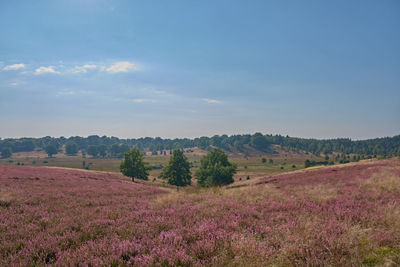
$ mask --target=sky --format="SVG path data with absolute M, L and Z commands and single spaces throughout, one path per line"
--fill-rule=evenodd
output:
M 283 1 L 205 0 L 200 1 L 174 0 L 45 0 L 1 0 L 0 5 L 0 138 L 20 137 L 108 135 L 124 138 L 153 137 L 159 136 L 167 138 L 241 134 L 258 132 L 302 137 L 323 138 L 346 137 L 358 139 L 400 135 L 400 0 Z

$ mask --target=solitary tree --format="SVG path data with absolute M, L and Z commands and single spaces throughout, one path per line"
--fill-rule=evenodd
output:
M 10 158 L 12 156 L 12 152 L 11 148 L 7 147 L 4 147 L 1 151 L 1 157 L 4 158 Z
M 123 175 L 127 176 L 132 178 L 132 182 L 134 182 L 134 178 L 136 178 L 144 180 L 148 180 L 148 169 L 145 165 L 143 159 L 143 155 L 138 148 L 134 148 L 130 150 L 126 152 L 125 151 L 124 157 L 120 165 L 120 170 Z
M 191 179 L 190 164 L 187 158 L 184 154 L 182 150 L 178 149 L 174 149 L 173 154 L 169 161 L 168 165 L 165 167 L 160 175 L 161 178 L 168 179 L 168 183 L 172 185 L 176 185 L 177 187 L 182 186 L 191 185 Z
M 228 158 L 224 151 L 220 149 L 212 149 L 207 155 L 201 158 L 199 170 L 195 174 L 195 176 L 198 181 L 198 185 L 204 187 L 212 186 L 229 184 L 234 182 L 233 176 L 236 172 L 237 165 L 228 161 Z
M 69 155 L 76 155 L 78 151 L 78 146 L 75 142 L 71 141 L 67 142 L 65 146 L 66 154 Z
M 56 146 L 52 144 L 50 144 L 46 146 L 45 149 L 45 150 L 49 157 L 51 157 L 56 154 L 57 154 L 58 151 Z

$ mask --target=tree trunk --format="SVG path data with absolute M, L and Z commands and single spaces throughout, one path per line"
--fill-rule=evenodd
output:
M 134 182 L 134 177 L 132 177 L 132 182 Z

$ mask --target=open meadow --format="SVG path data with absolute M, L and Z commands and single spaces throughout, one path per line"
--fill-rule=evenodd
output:
M 128 178 L 116 173 L 31 166 L 0 165 L 0 266 L 16 265 L 35 266 L 48 264 L 56 266 L 111 266 L 144 265 L 169 266 L 173 265 L 198 266 L 210 265 L 259 266 L 395 266 L 400 264 L 400 160 L 390 159 L 346 164 L 265 176 L 249 180 L 235 182 L 229 186 L 203 189 L 192 186 L 179 191 L 167 185 L 160 187 L 150 181 L 131 182 Z
M 23 153 L 15 153 L 12 158 L 0 159 L 0 165 L 13 165 L 36 166 L 62 167 L 69 168 L 86 169 L 98 171 L 119 172 L 121 159 L 109 158 L 96 158 L 88 156 L 84 159 L 81 155 L 73 156 L 68 156 L 63 153 L 59 153 L 50 158 L 43 152 L 27 152 Z M 297 170 L 304 168 L 304 162 L 308 155 L 303 154 L 283 153 L 279 153 L 274 155 L 259 153 L 259 154 L 246 157 L 242 155 L 230 154 L 230 160 L 238 165 L 238 169 L 234 180 L 245 179 L 248 175 L 250 178 Z M 156 166 L 150 172 L 150 178 L 157 178 L 161 171 L 162 167 L 166 166 L 171 156 L 169 155 L 147 155 L 144 160 L 149 166 Z M 192 165 L 192 174 L 198 169 L 200 162 L 200 157 L 207 153 L 203 151 L 197 152 L 195 153 L 185 153 Z M 315 156 L 311 156 L 316 159 L 323 159 Z M 266 162 L 261 162 L 264 157 Z

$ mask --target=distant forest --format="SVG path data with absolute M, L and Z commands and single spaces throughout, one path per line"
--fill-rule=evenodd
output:
M 122 157 L 124 152 L 128 150 L 132 147 L 136 147 L 143 151 L 150 151 L 154 154 L 160 154 L 175 148 L 189 148 L 198 147 L 205 150 L 215 147 L 221 148 L 228 152 L 238 152 L 246 154 L 251 150 L 256 150 L 268 153 L 274 153 L 273 145 L 278 145 L 285 151 L 290 151 L 302 153 L 311 153 L 316 155 L 338 153 L 347 154 L 392 156 L 400 156 L 400 135 L 389 137 L 355 141 L 347 138 L 329 139 L 324 140 L 301 138 L 277 135 L 264 135 L 260 133 L 256 133 L 252 135 L 248 134 L 240 135 L 216 135 L 212 137 L 203 137 L 191 139 L 186 138 L 178 139 L 164 139 L 159 137 L 153 138 L 149 137 L 134 139 L 122 139 L 115 137 L 100 136 L 94 135 L 86 137 L 81 137 L 77 136 L 68 138 L 62 137 L 56 138 L 47 136 L 42 138 L 32 138 L 0 139 L 0 152 L 9 149 L 12 153 L 21 152 L 28 152 L 41 149 L 44 150 L 49 146 L 55 147 L 59 152 L 64 145 L 74 147 L 75 153 L 79 150 L 96 157 Z

